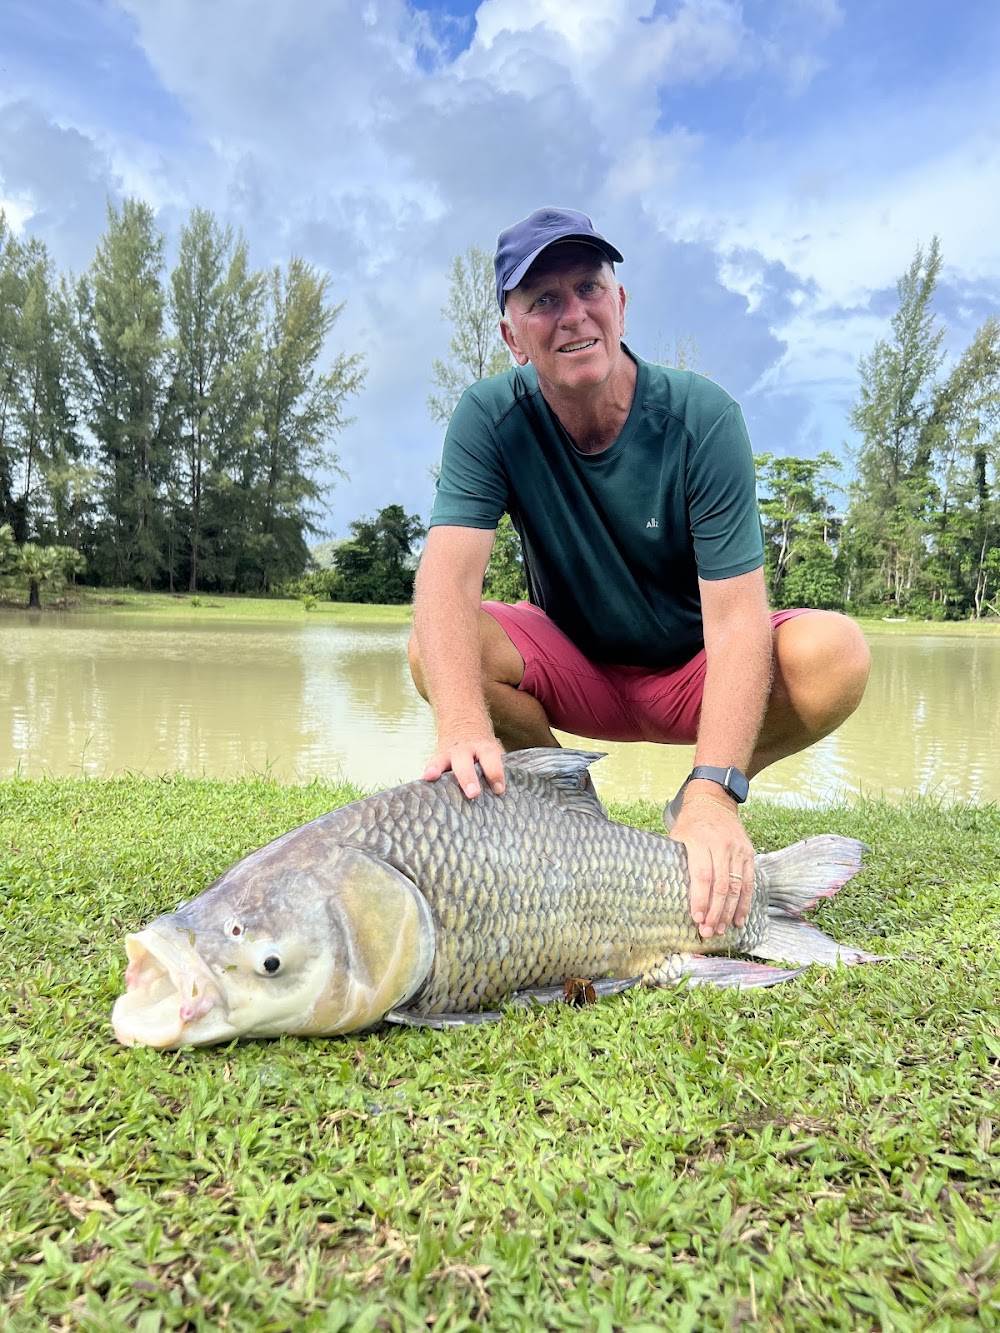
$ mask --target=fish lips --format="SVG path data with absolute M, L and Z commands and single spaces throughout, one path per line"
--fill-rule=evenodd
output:
M 112 1014 L 112 1022 L 117 1040 L 125 1045 L 146 1045 L 159 1049 L 173 1049 L 183 1044 L 217 1041 L 233 1034 L 228 1017 L 228 1009 L 217 979 L 198 953 L 191 930 L 176 926 L 166 933 L 152 927 L 126 937 L 126 991 L 116 1001 Z M 196 1024 L 197 1036 L 191 1030 Z

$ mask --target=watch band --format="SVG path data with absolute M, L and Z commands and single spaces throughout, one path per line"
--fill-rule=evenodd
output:
M 740 770 L 732 766 L 725 768 L 701 765 L 693 768 L 687 780 L 710 780 L 720 785 L 740 805 L 745 802 L 749 793 L 749 780 Z

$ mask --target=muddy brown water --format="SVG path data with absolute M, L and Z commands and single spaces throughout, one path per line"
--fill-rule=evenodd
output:
M 234 777 L 263 772 L 283 781 L 348 780 L 366 789 L 416 778 L 434 746 L 429 712 L 412 689 L 405 662 L 406 626 L 193 624 L 116 615 L 0 612 L 0 777 L 139 774 Z M 873 673 L 863 705 L 844 727 L 806 753 L 783 761 L 757 777 L 753 791 L 791 803 L 812 803 L 865 794 L 933 793 L 945 799 L 1000 800 L 1000 639 L 872 635 Z M 691 749 L 616 744 L 592 746 L 610 751 L 594 771 L 599 793 L 609 800 L 667 799 L 691 766 Z

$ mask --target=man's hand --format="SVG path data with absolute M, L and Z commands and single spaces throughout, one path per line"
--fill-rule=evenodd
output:
M 479 762 L 483 776 L 495 793 L 500 794 L 506 789 L 502 760 L 504 749 L 493 734 L 484 736 L 448 737 L 439 738 L 439 747 L 426 766 L 422 775 L 424 780 L 434 781 L 448 770 L 452 770 L 466 797 L 473 799 L 481 794 L 481 784 L 475 766 Z
M 712 796 L 688 796 L 670 832 L 671 837 L 685 844 L 690 874 L 691 913 L 703 939 L 722 935 L 731 924 L 741 929 L 748 919 L 754 884 L 754 852 L 740 821 L 735 805 Z

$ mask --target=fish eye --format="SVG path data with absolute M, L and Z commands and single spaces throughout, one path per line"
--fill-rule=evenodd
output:
M 281 961 L 279 957 L 275 955 L 269 955 L 263 959 L 263 966 L 266 972 L 272 975 L 278 971 L 281 965 Z

